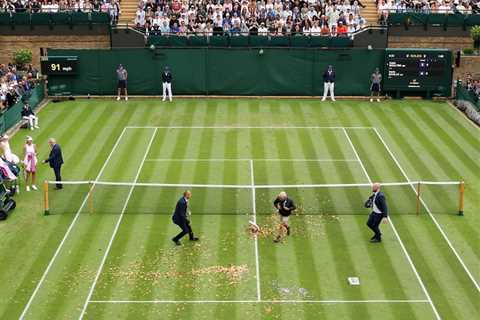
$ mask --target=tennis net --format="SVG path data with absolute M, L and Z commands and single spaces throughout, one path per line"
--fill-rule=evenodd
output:
M 274 212 L 273 201 L 280 191 L 285 191 L 298 207 L 295 214 L 316 215 L 322 214 L 333 215 L 349 215 L 368 214 L 371 210 L 364 208 L 364 203 L 371 194 L 371 185 L 367 183 L 363 184 L 324 184 L 302 185 L 241 185 L 134 183 L 94 181 L 65 181 L 63 190 L 53 190 L 52 186 L 56 181 L 45 181 L 44 188 L 45 213 L 50 214 L 80 213 L 103 214 L 164 214 L 169 215 L 173 212 L 176 202 L 188 188 L 193 194 L 189 206 L 193 214 L 229 215 L 266 215 Z M 427 208 L 433 213 L 450 214 L 463 213 L 464 181 L 454 181 L 434 182 L 428 181 L 382 183 L 382 191 L 385 192 L 390 214 L 421 214 L 426 212 Z

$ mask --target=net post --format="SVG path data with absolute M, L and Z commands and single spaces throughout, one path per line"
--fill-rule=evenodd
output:
M 461 180 L 459 186 L 459 207 L 458 214 L 459 216 L 463 216 L 464 214 L 464 197 L 465 185 L 463 180 Z
M 421 182 L 419 181 L 417 182 L 416 191 L 416 215 L 418 216 L 420 214 L 421 202 Z
M 45 180 L 43 184 L 44 196 L 44 215 L 49 215 L 49 185 L 47 180 Z

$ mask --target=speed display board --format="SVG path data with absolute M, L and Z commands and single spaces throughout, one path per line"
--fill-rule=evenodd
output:
M 385 56 L 384 78 L 383 88 L 387 91 L 420 91 L 444 93 L 446 96 L 450 89 L 452 80 L 452 56 L 450 51 L 445 49 L 385 49 Z
M 42 74 L 49 75 L 75 75 L 77 72 L 78 56 L 46 56 L 41 58 L 41 68 Z

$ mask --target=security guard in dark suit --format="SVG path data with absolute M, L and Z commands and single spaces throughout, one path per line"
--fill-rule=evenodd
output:
M 197 241 L 200 239 L 194 236 L 187 214 L 189 200 L 191 197 L 191 193 L 188 189 L 178 201 L 174 212 L 172 218 L 173 223 L 179 226 L 183 230 L 171 240 L 177 245 L 181 245 L 180 240 L 182 237 L 188 234 L 191 241 Z
M 384 193 L 380 191 L 380 184 L 375 182 L 372 186 L 372 190 L 373 194 L 369 197 L 365 204 L 366 209 L 371 207 L 372 211 L 367 222 L 367 226 L 374 232 L 374 236 L 369 240 L 372 242 L 381 242 L 381 232 L 379 227 L 382 220 L 387 223 L 388 215 L 388 210 L 386 201 Z
M 61 149 L 54 138 L 50 138 L 48 142 L 51 148 L 51 151 L 48 158 L 43 161 L 43 163 L 49 163 L 50 166 L 54 171 L 56 182 L 57 180 L 56 189 L 58 190 L 63 188 L 63 185 L 59 182 L 62 180 L 61 175 L 61 167 L 64 163 Z

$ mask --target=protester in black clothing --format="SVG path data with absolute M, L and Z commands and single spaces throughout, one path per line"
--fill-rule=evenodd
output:
M 280 221 L 279 232 L 274 242 L 279 242 L 282 238 L 286 230 L 286 235 L 290 235 L 289 217 L 296 208 L 296 207 L 292 199 L 288 198 L 286 192 L 281 192 L 274 201 L 273 205 L 277 209 L 280 216 Z
M 372 190 L 373 194 L 369 197 L 365 204 L 366 209 L 371 207 L 372 211 L 367 222 L 367 226 L 374 232 L 374 236 L 371 238 L 371 242 L 381 242 L 381 234 L 379 226 L 383 219 L 386 224 L 388 217 L 388 210 L 384 193 L 380 191 L 380 183 L 373 183 Z

